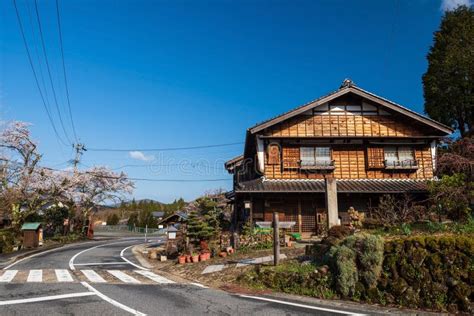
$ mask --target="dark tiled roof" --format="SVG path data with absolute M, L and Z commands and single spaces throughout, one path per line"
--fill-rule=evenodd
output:
M 233 158 L 227 161 L 224 165 L 226 169 L 231 169 L 235 167 L 237 165 L 243 161 L 244 155 L 240 155 L 238 156 Z
M 350 180 L 336 179 L 338 192 L 343 193 L 391 193 L 414 192 L 427 192 L 427 187 L 426 181 L 406 179 L 370 179 Z M 260 178 L 258 179 L 239 183 L 235 188 L 236 193 L 269 193 L 282 192 L 289 193 L 324 192 L 325 188 L 324 180 L 272 180 Z
M 155 217 L 160 218 L 158 217 L 163 217 L 165 214 L 165 212 L 161 211 L 154 211 L 156 212 L 152 212 L 152 215 Z

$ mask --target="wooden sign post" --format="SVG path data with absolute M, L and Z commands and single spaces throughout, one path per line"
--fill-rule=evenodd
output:
M 273 239 L 274 247 L 274 264 L 275 266 L 279 264 L 280 254 L 280 249 L 279 230 L 279 217 L 278 212 L 274 212 L 273 215 L 273 226 L 274 232 L 273 230 L 274 236 L 274 241 Z

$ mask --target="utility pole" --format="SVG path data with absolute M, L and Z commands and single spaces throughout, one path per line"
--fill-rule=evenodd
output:
M 78 143 L 77 144 L 73 144 L 73 148 L 75 149 L 75 157 L 72 162 L 73 162 L 74 167 L 74 171 L 76 174 L 77 170 L 77 166 L 80 161 L 81 155 L 82 157 L 83 152 L 87 151 L 84 144 Z

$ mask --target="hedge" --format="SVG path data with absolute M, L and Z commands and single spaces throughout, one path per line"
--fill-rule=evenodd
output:
M 378 289 L 387 304 L 396 304 L 408 307 L 417 307 L 440 310 L 447 310 L 451 312 L 461 311 L 468 312 L 473 298 L 474 274 L 474 239 L 470 236 L 454 235 L 452 236 L 421 236 L 409 238 L 401 238 L 385 242 L 383 270 L 378 282 Z
M 331 237 L 319 244 L 307 249 L 313 256 L 315 263 L 304 266 L 299 263 L 284 264 L 277 267 L 256 268 L 241 279 L 249 284 L 262 286 L 280 291 L 324 298 L 340 297 L 359 301 L 412 308 L 420 308 L 455 313 L 459 311 L 470 312 L 474 294 L 474 236 L 469 234 L 461 235 L 402 237 L 383 241 L 380 237 L 364 234 L 357 234 L 336 241 Z

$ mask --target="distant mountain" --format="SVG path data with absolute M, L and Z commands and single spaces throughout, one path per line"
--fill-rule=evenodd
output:
M 140 200 L 135 200 L 135 204 L 136 202 L 137 204 L 141 202 L 144 203 L 152 203 L 162 205 L 166 205 L 166 203 L 165 203 L 151 199 L 138 199 Z M 121 203 L 114 203 L 116 204 L 103 205 L 103 207 L 114 208 L 120 207 L 123 204 Z M 132 200 L 128 200 L 130 201 L 124 201 L 125 206 L 126 205 L 130 205 L 132 204 Z

